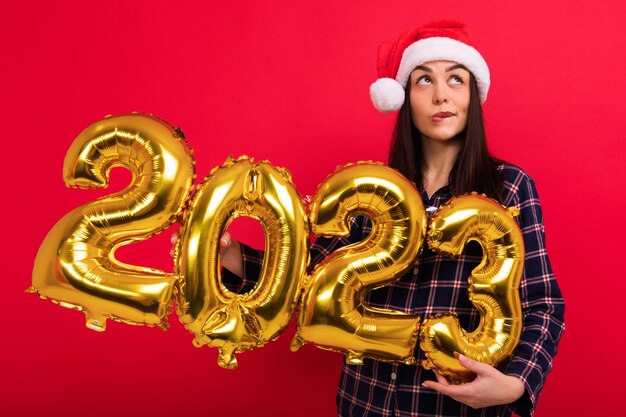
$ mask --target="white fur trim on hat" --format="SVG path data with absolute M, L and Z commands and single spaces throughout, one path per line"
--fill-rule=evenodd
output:
M 370 87 L 370 97 L 376 109 L 382 112 L 392 112 L 400 109 L 404 103 L 405 95 L 405 91 L 402 85 L 395 80 L 390 78 L 380 78 L 373 83 Z
M 412 71 L 418 66 L 427 62 L 441 60 L 453 61 L 462 64 L 473 74 L 477 84 L 480 96 L 481 104 L 486 100 L 490 84 L 490 75 L 488 67 L 484 59 L 476 49 L 462 42 L 450 38 L 442 37 L 431 37 L 417 41 L 410 45 L 404 50 L 396 77 L 396 81 L 404 88 L 406 88 L 408 80 Z

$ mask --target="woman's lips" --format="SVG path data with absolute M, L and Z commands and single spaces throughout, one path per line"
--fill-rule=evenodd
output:
M 454 115 L 454 114 L 450 112 L 438 112 L 432 116 L 432 120 L 435 122 L 439 122 L 449 117 L 455 116 Z

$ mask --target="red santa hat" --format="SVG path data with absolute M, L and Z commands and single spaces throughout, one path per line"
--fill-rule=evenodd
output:
M 370 96 L 375 108 L 382 112 L 392 112 L 401 108 L 405 98 L 405 91 L 411 72 L 418 66 L 427 62 L 441 60 L 452 61 L 462 64 L 473 74 L 478 87 L 481 103 L 486 100 L 490 82 L 490 76 L 488 67 L 485 61 L 478 51 L 472 46 L 466 26 L 460 22 L 452 21 L 437 21 L 424 24 L 405 33 L 399 37 L 381 44 L 378 51 L 378 79 L 370 86 Z

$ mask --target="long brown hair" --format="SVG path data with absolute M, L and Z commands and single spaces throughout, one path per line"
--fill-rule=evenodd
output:
M 459 195 L 474 191 L 485 194 L 499 201 L 501 200 L 500 194 L 501 186 L 496 166 L 501 162 L 490 155 L 487 146 L 481 105 L 477 85 L 472 74 L 470 72 L 470 99 L 467 125 L 464 131 L 459 134 L 463 136 L 461 148 L 457 156 L 449 177 L 449 184 L 453 195 Z M 423 155 L 421 143 L 421 135 L 412 121 L 410 105 L 410 84 L 406 89 L 404 104 L 399 112 L 392 135 L 392 140 L 389 154 L 388 165 L 398 170 L 411 181 L 416 183 L 419 190 L 423 190 L 423 179 L 421 170 L 423 163 Z

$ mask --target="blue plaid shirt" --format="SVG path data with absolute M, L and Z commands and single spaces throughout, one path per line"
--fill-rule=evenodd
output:
M 544 228 L 541 207 L 535 186 L 531 178 L 518 167 L 504 163 L 499 168 L 503 186 L 501 202 L 507 207 L 516 206 L 521 214 L 516 218 L 522 230 L 525 248 L 525 264 L 520 289 L 523 313 L 523 331 L 514 358 L 501 370 L 506 374 L 519 377 L 525 385 L 526 392 L 516 403 L 480 409 L 473 409 L 444 395 L 422 386 L 423 381 L 436 379 L 432 371 L 423 369 L 420 365 L 408 365 L 366 359 L 363 365 L 344 365 L 337 393 L 338 415 L 343 416 L 437 416 L 509 416 L 514 412 L 523 416 L 531 415 L 533 411 L 557 350 L 558 342 L 564 329 L 564 302 L 550 265 L 545 246 Z M 373 307 L 398 310 L 410 314 L 418 314 L 423 318 L 439 313 L 456 312 L 464 329 L 473 330 L 479 325 L 480 315 L 470 302 L 467 294 L 468 278 L 483 256 L 479 245 L 470 243 L 462 256 L 452 258 L 433 252 L 426 245 L 413 269 L 393 284 L 369 292 L 365 299 Z M 311 249 L 311 262 L 309 270 L 338 248 L 364 239 L 371 230 L 370 220 L 364 217 L 358 217 L 353 220 L 350 236 L 343 238 L 318 238 Z M 231 291 L 246 292 L 253 288 L 259 275 L 263 253 L 242 244 L 245 278 L 242 280 L 231 274 L 224 274 L 224 283 Z M 426 207 L 437 208 L 453 196 L 446 185 L 429 198 L 424 191 L 422 197 Z M 417 345 L 414 357 L 422 360 L 423 354 Z

